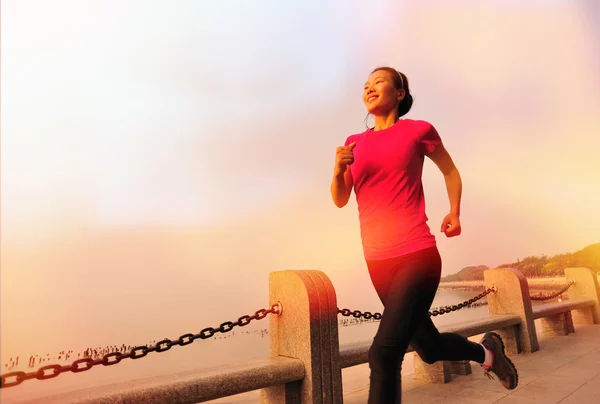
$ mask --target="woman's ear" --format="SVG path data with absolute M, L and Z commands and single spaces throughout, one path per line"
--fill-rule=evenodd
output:
M 403 100 L 406 94 L 405 90 L 404 89 L 400 89 L 399 91 L 398 89 L 398 95 L 397 99 L 400 103 Z

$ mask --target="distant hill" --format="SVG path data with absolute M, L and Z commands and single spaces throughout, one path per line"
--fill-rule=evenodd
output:
M 469 266 L 462 269 L 458 272 L 454 274 L 448 275 L 442 278 L 442 281 L 446 282 L 457 281 L 464 281 L 483 280 L 483 271 L 489 269 L 489 267 L 485 265 L 480 265 L 478 266 Z
M 586 267 L 596 272 L 600 272 L 600 243 L 595 243 L 575 252 L 559 254 L 551 257 L 543 256 L 530 256 L 515 262 L 503 264 L 497 267 L 504 268 L 510 267 L 519 270 L 527 277 L 544 277 L 559 276 L 564 274 L 564 269 L 568 267 Z M 441 280 L 442 282 L 463 281 L 484 280 L 483 272 L 490 267 L 483 265 L 471 266 L 462 269 L 457 273 L 445 276 Z

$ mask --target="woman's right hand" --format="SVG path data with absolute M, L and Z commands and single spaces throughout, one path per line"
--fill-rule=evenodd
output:
M 353 148 L 355 147 L 356 143 L 355 141 L 347 146 L 341 146 L 336 149 L 336 156 L 334 173 L 337 177 L 337 175 L 342 175 L 346 171 L 346 167 L 354 162 Z

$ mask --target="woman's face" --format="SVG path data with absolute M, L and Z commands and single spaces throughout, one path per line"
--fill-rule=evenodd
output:
M 404 97 L 405 93 L 403 89 L 396 90 L 391 74 L 384 70 L 379 70 L 371 74 L 365 84 L 362 99 L 369 113 L 376 115 L 386 115 L 391 111 L 396 109 L 398 104 Z

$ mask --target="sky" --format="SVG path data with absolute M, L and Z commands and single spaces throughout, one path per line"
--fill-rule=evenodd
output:
M 600 158 L 600 31 L 600 9 L 595 1 L 429 1 L 330 2 L 232 1 L 141 1 L 14 0 L 2 2 L 1 115 L 1 279 L 2 353 L 35 340 L 23 337 L 32 330 L 26 321 L 43 324 L 56 342 L 65 336 L 55 325 L 79 319 L 92 308 L 68 306 L 68 299 L 86 295 L 91 305 L 110 297 L 112 307 L 125 307 L 134 296 L 152 307 L 156 294 L 195 294 L 199 305 L 212 305 L 226 289 L 247 299 L 251 306 L 267 301 L 269 272 L 288 269 L 321 269 L 333 280 L 339 301 L 376 302 L 362 254 L 355 196 L 343 210 L 333 206 L 329 193 L 335 150 L 349 135 L 364 131 L 366 111 L 360 97 L 364 80 L 375 66 L 390 65 L 407 74 L 415 102 L 407 118 L 428 120 L 436 127 L 463 177 L 462 236 L 448 240 L 438 231 L 449 205 L 442 174 L 427 160 L 423 176 L 430 227 L 436 236 L 443 259 L 443 274 L 453 273 L 468 265 L 497 266 L 526 256 L 570 252 L 600 241 Z M 239 313 L 239 303 L 228 300 L 214 316 Z M 42 314 L 37 308 L 56 295 L 65 299 Z

